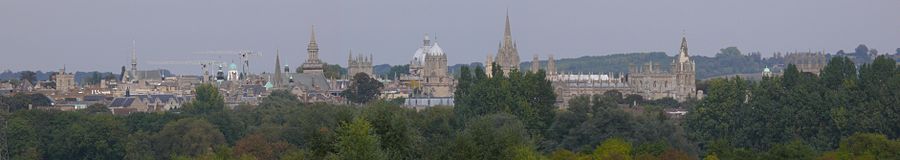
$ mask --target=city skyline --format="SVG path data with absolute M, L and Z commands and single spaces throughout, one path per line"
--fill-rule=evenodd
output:
M 275 49 L 280 50 L 282 63 L 296 67 L 306 60 L 306 47 L 311 26 L 315 24 L 322 61 L 346 67 L 346 56 L 351 48 L 357 54 L 374 54 L 374 64 L 402 65 L 408 63 L 425 32 L 431 34 L 447 52 L 449 64 L 483 62 L 486 56 L 496 54 L 497 44 L 503 40 L 504 16 L 509 13 L 513 37 L 519 44 L 520 56 L 526 61 L 538 53 L 543 61 L 550 53 L 558 59 L 619 53 L 662 51 L 671 56 L 676 54 L 681 36 L 685 33 L 692 43 L 692 55 L 712 56 L 721 48 L 736 46 L 746 53 L 758 51 L 769 57 L 773 52 L 812 51 L 836 52 L 841 49 L 849 51 L 861 43 L 885 53 L 892 53 L 894 48 L 900 47 L 900 22 L 889 20 L 900 19 L 900 12 L 889 7 L 900 5 L 898 1 L 881 0 L 864 2 L 842 1 L 753 1 L 706 2 L 698 0 L 679 2 L 656 1 L 649 3 L 625 1 L 558 3 L 538 1 L 455 1 L 449 2 L 427 1 L 402 1 L 380 2 L 355 1 L 299 2 L 288 1 L 268 2 L 221 2 L 215 3 L 168 1 L 141 2 L 137 1 L 102 1 L 95 4 L 63 1 L 51 5 L 46 2 L 18 1 L 0 2 L 0 20 L 13 24 L 0 29 L 0 48 L 3 55 L 13 57 L 0 59 L 0 70 L 34 70 L 51 71 L 65 66 L 71 70 L 118 72 L 121 66 L 130 66 L 132 41 L 136 41 L 139 67 L 143 69 L 168 69 L 178 74 L 199 74 L 199 65 L 150 65 L 154 61 L 205 60 L 217 58 L 192 53 L 206 51 L 250 49 L 264 54 L 251 60 L 253 72 L 270 72 L 274 65 Z M 236 55 L 231 58 L 223 57 L 222 61 L 239 63 Z

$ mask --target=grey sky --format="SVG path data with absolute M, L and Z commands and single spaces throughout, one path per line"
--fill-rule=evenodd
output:
M 880 51 L 892 53 L 900 46 L 900 1 L 894 0 L 605 0 L 570 1 L 527 0 L 517 1 L 464 0 L 396 0 L 386 1 L 364 0 L 341 1 L 249 0 L 230 1 L 216 0 L 100 0 L 78 1 L 1 0 L 0 8 L 0 70 L 54 70 L 65 65 L 71 70 L 117 71 L 119 67 L 129 63 L 132 40 L 136 40 L 140 69 L 167 68 L 181 74 L 198 74 L 200 67 L 192 65 L 148 65 L 149 61 L 213 59 L 236 62 L 236 56 L 220 58 L 191 54 L 198 51 L 251 49 L 265 53 L 251 61 L 255 72 L 272 71 L 275 48 L 281 49 L 283 64 L 296 66 L 306 59 L 305 47 L 309 37 L 310 25 L 315 24 L 322 60 L 346 66 L 347 51 L 352 48 L 354 53 L 375 54 L 375 64 L 406 64 L 420 43 L 424 33 L 432 33 L 447 53 L 450 64 L 484 61 L 486 55 L 495 53 L 502 36 L 504 14 L 508 8 L 511 19 L 513 38 L 518 41 L 521 60 L 530 60 L 535 53 L 544 58 L 551 53 L 560 58 L 627 52 L 664 51 L 672 55 L 678 48 L 682 31 L 686 30 L 691 51 L 695 55 L 714 55 L 721 47 L 736 46 L 745 52 L 759 51 L 766 55 L 776 52 L 819 50 L 834 52 L 839 49 L 850 50 L 862 43 Z

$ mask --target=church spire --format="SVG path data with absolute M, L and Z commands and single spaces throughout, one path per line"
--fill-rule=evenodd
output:
M 682 63 L 689 61 L 688 48 L 686 38 L 686 36 L 683 36 L 679 55 L 677 57 L 678 61 Z
M 276 55 L 275 66 L 274 79 L 274 83 L 275 87 L 280 87 L 283 77 L 282 79 L 282 74 L 280 60 L 280 53 L 279 49 L 276 49 Z
M 510 40 L 511 42 L 511 30 L 509 17 L 508 12 L 508 10 L 506 15 L 505 22 L 505 32 L 504 34 L 505 40 Z
M 307 50 L 308 50 L 308 57 L 307 61 L 310 62 L 317 62 L 319 61 L 318 54 L 319 49 L 317 44 L 314 26 L 314 24 L 311 28 L 311 34 L 310 39 Z

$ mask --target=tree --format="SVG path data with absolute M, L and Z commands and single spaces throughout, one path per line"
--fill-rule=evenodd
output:
M 336 144 L 337 152 L 338 156 L 342 159 L 351 160 L 359 160 L 363 159 L 380 160 L 387 159 L 386 155 L 381 148 L 380 145 L 379 137 L 374 134 L 373 128 L 370 123 L 363 118 L 357 117 L 353 121 L 342 124 L 340 130 L 338 130 L 338 140 Z
M 152 138 L 155 139 L 154 150 L 158 151 L 158 155 L 162 157 L 179 156 L 198 156 L 211 151 L 216 147 L 225 144 L 225 139 L 222 133 L 212 124 L 203 119 L 193 118 L 185 118 L 166 124 L 164 128 Z
M 218 88 L 210 84 L 203 84 L 195 88 L 195 99 L 191 102 L 184 105 L 183 111 L 192 114 L 204 114 L 224 110 L 224 97 L 219 93 Z
M 716 57 L 725 56 L 738 56 L 742 55 L 740 50 L 736 47 L 728 47 L 726 48 L 720 49 L 720 51 L 717 55 L 716 53 Z
M 609 159 L 628 160 L 632 159 L 631 151 L 632 149 L 632 145 L 623 139 L 619 138 L 611 138 L 604 141 L 601 145 L 596 148 L 592 154 L 593 159 Z
M 452 148 L 453 155 L 453 159 L 505 159 L 517 156 L 516 148 L 531 146 L 532 144 L 523 123 L 513 116 L 508 114 L 493 114 L 476 118 L 469 122 L 465 129 L 457 136 Z
M 20 74 L 20 80 L 25 81 L 27 81 L 32 84 L 36 83 L 37 81 L 36 73 L 32 71 L 22 71 Z
M 869 54 L 869 49 L 866 45 L 862 44 L 861 44 L 856 47 L 854 55 L 855 56 L 859 59 L 868 61 L 870 58 Z
M 373 131 L 379 138 L 380 146 L 385 152 L 389 159 L 421 159 L 419 148 L 421 141 L 421 137 L 413 126 L 411 117 L 415 115 L 414 111 L 403 108 L 398 105 L 391 105 L 384 102 L 371 105 L 364 109 L 362 116 L 369 122 L 371 122 Z
M 885 136 L 880 134 L 862 133 L 858 133 L 840 141 L 840 146 L 837 150 L 823 154 L 822 159 L 896 159 L 900 158 L 900 142 L 894 140 L 890 140 Z
M 769 150 L 767 159 L 814 159 L 816 155 L 816 151 L 811 147 L 805 144 L 799 140 L 795 140 L 788 143 L 776 145 Z
M 93 114 L 111 114 L 111 112 L 107 107 L 106 105 L 100 104 L 93 104 L 84 109 L 80 110 L 82 113 Z
M 293 146 L 286 142 L 279 140 L 275 140 L 274 137 L 267 137 L 261 133 L 254 133 L 256 134 L 251 134 L 244 137 L 237 142 L 234 147 L 234 156 L 239 157 L 249 156 L 258 159 L 277 159 L 283 155 L 288 153 L 288 151 L 293 149 Z
M 407 64 L 403 65 L 401 65 L 391 66 L 388 72 L 384 75 L 388 77 L 388 78 L 396 80 L 395 78 L 396 78 L 400 75 L 408 74 L 409 72 L 409 65 Z
M 332 78 L 336 79 L 342 77 L 340 76 L 346 74 L 347 71 L 338 64 L 328 65 L 327 63 L 326 66 L 324 69 L 324 75 L 328 78 Z
M 349 100 L 354 103 L 363 104 L 367 103 L 375 99 L 377 99 L 380 94 L 380 90 L 383 88 L 383 84 L 374 78 L 370 78 L 367 74 L 363 73 L 357 73 L 353 78 L 349 88 L 341 92 L 341 95 Z

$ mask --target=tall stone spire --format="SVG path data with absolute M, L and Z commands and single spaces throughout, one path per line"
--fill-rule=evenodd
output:
M 319 49 L 317 44 L 314 26 L 312 26 L 311 29 L 311 34 L 310 39 L 307 50 L 308 52 L 308 62 L 319 62 L 318 53 Z
M 131 65 L 129 76 L 129 80 L 136 80 L 137 78 L 137 64 L 138 66 L 136 55 L 136 42 L 137 41 L 133 40 L 132 50 Z
M 520 64 L 519 56 L 517 50 L 517 46 L 513 40 L 511 36 L 511 27 L 508 12 L 505 18 L 505 27 L 504 36 L 499 47 L 498 52 L 494 60 L 501 68 L 500 68 L 504 73 L 504 75 L 508 73 L 514 69 L 519 69 L 519 62 Z
M 322 63 L 318 56 L 319 49 L 317 44 L 314 26 L 311 27 L 311 32 L 310 39 L 307 50 L 308 52 L 308 58 L 306 62 L 302 64 L 300 68 L 301 68 L 303 73 L 323 73 L 324 71 L 324 63 Z
M 683 36 L 679 55 L 677 56 L 678 62 L 683 63 L 687 62 L 689 61 L 688 48 L 686 38 L 687 37 Z
M 279 49 L 276 49 L 275 69 L 274 76 L 274 83 L 273 83 L 276 88 L 280 87 L 282 85 L 283 75 L 283 74 L 280 67 L 281 67 L 280 60 L 280 53 Z
M 507 14 L 505 20 L 505 25 L 504 40 L 507 41 L 512 41 L 511 38 L 511 30 L 509 16 L 507 11 Z

